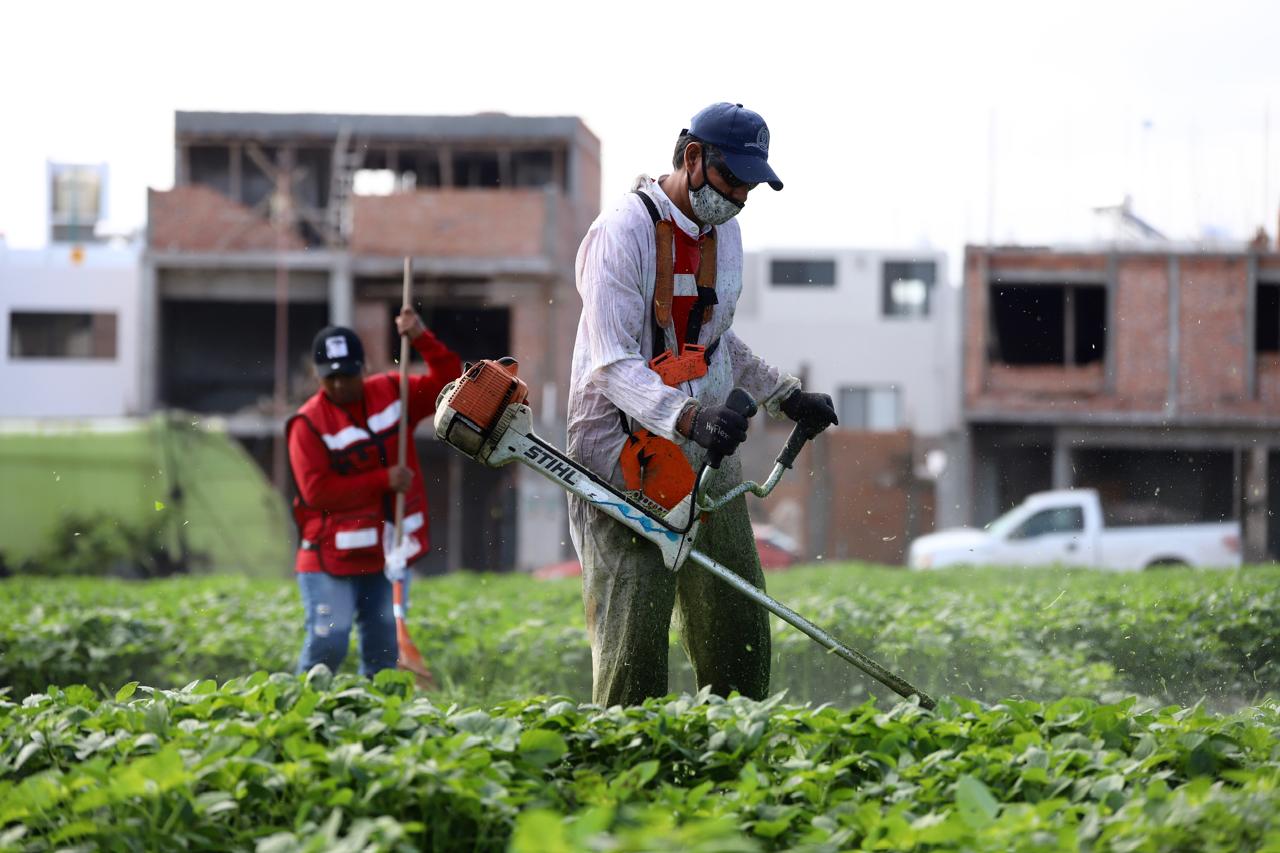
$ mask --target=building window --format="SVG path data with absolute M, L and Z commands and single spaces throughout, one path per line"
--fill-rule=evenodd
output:
M 776 286 L 816 286 L 833 287 L 836 281 L 836 264 L 834 260 L 771 260 L 771 283 Z
M 361 169 L 354 172 L 352 182 L 352 194 L 360 196 L 387 196 L 403 192 L 410 192 L 416 187 L 416 174 L 412 172 L 399 172 L 389 169 Z
M 266 201 L 276 190 L 276 175 L 269 169 L 278 168 L 279 162 L 279 152 L 275 146 L 255 146 L 251 143 L 248 148 L 256 153 L 250 154 L 247 149 L 242 155 L 241 166 L 240 202 L 247 207 L 254 208 Z
M 9 358 L 16 359 L 70 358 L 75 359 L 115 359 L 117 350 L 116 335 L 117 318 L 114 313 L 11 312 L 9 327 Z
M 482 151 L 461 151 L 454 153 L 452 162 L 454 187 L 487 187 L 492 188 L 501 186 L 501 170 L 498 152 Z
M 858 430 L 881 431 L 893 431 L 901 428 L 901 415 L 898 389 L 891 387 L 841 387 L 838 393 L 838 416 L 841 427 Z
M 1256 292 L 1255 329 L 1255 348 L 1257 353 L 1280 353 L 1280 284 L 1268 283 L 1258 283 Z
M 434 150 L 411 151 L 402 149 L 398 154 L 399 167 L 401 174 L 401 186 L 412 188 L 439 187 L 441 183 L 441 167 L 439 153 Z
M 933 261 L 917 262 L 888 261 L 883 264 L 883 279 L 882 302 L 884 315 L 895 317 L 928 317 L 931 312 L 932 296 L 936 280 L 936 265 Z
M 1081 366 L 1103 361 L 1106 348 L 1106 288 L 1101 285 L 1036 284 L 1012 285 L 993 283 L 990 288 L 992 334 L 990 341 L 992 360 L 1010 365 L 1036 365 Z
M 187 148 L 188 176 L 190 183 L 207 186 L 228 197 L 232 196 L 231 165 L 231 151 L 227 145 L 192 145 Z
M 557 153 L 550 150 L 529 150 L 527 151 L 517 151 L 512 154 L 512 184 L 517 187 L 540 187 L 554 183 Z

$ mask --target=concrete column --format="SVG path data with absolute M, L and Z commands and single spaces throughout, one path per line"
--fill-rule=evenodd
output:
M 1073 285 L 1067 285 L 1064 289 L 1064 354 L 1063 363 L 1069 368 L 1075 366 L 1077 357 L 1075 343 L 1076 334 L 1075 299 L 1075 290 Z
M 808 518 L 807 542 L 808 547 L 806 556 L 810 558 L 829 558 L 827 551 L 830 541 L 831 508 L 830 504 L 829 441 L 816 441 L 810 443 L 807 450 L 810 458 L 810 488 L 806 503 Z
M 509 148 L 504 147 L 499 149 L 497 153 L 499 165 L 499 185 L 503 188 L 514 188 L 513 151 Z
M 452 149 L 447 146 L 441 146 L 437 151 L 438 160 L 442 187 L 453 187 L 455 177 L 453 171 Z
M 1242 452 L 1244 466 L 1243 481 L 1242 536 L 1243 558 L 1246 563 L 1261 563 L 1267 559 L 1268 504 L 1268 447 L 1256 445 Z
M 980 451 L 975 448 L 971 456 L 973 489 L 973 501 L 970 522 L 972 526 L 982 526 L 995 519 L 1006 507 L 1002 507 L 998 501 L 999 481 L 999 469 L 991 451 Z
M 1052 465 L 1052 488 L 1057 489 L 1068 489 L 1073 487 L 1072 448 L 1060 430 L 1055 430 L 1054 437 Z
M 158 392 L 161 339 L 158 319 L 159 311 L 158 274 L 153 259 L 145 256 L 141 265 L 138 297 L 136 334 L 139 345 L 137 351 L 137 414 L 144 414 L 155 410 L 158 404 Z
M 553 266 L 557 264 L 560 258 L 559 245 L 559 195 L 553 186 L 545 186 L 544 191 L 544 207 L 545 213 L 542 238 L 543 246 L 543 252 L 552 262 Z
M 174 186 L 184 186 L 189 184 L 190 169 L 189 148 L 184 141 L 175 145 L 175 173 Z
M 516 570 L 531 571 L 545 565 L 561 561 L 568 541 L 567 502 L 564 491 L 537 473 L 522 466 L 515 472 L 516 496 L 517 501 L 515 530 L 516 538 Z
M 237 203 L 241 203 L 243 199 L 243 145 L 238 142 L 234 142 L 229 145 L 229 176 L 230 196 L 231 200 Z
M 1106 389 L 1109 394 L 1115 393 L 1116 379 L 1116 363 L 1115 354 L 1119 328 L 1117 302 L 1119 289 L 1118 280 L 1119 260 L 1114 250 L 1109 256 L 1107 266 L 1106 297 L 1106 318 L 1104 364 Z
M 971 521 L 971 505 L 970 450 L 967 430 L 946 434 L 942 447 L 947 456 L 947 465 L 935 483 L 935 529 L 943 529 L 968 525 Z
M 1178 413 L 1178 404 L 1180 395 L 1179 380 L 1180 328 L 1180 263 L 1177 256 L 1171 255 L 1168 260 L 1168 291 L 1169 297 L 1168 306 L 1168 382 L 1166 396 L 1165 413 L 1170 417 L 1176 417 Z
M 552 183 L 557 189 L 564 192 L 566 196 L 571 198 L 575 196 L 578 185 L 578 158 L 576 148 L 571 145 L 566 148 L 553 154 Z
M 329 274 L 329 323 L 336 325 L 351 326 L 354 320 L 354 283 L 350 255 L 342 251 L 336 257 Z

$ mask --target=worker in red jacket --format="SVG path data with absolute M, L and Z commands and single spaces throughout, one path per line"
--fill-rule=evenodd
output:
M 313 341 L 315 368 L 321 387 L 286 424 L 289 460 L 296 489 L 293 511 L 300 538 L 295 566 L 305 610 L 306 635 L 298 667 L 301 673 L 322 662 L 335 672 L 347 654 L 353 620 L 359 627 L 362 675 L 397 666 L 398 653 L 390 583 L 384 574 L 385 548 L 391 538 L 395 493 L 406 494 L 402 553 L 409 565 L 427 552 L 429 544 L 426 494 L 415 444 L 408 441 L 408 459 L 398 459 L 397 441 L 400 422 L 399 376 L 393 372 L 364 376 L 364 346 L 351 329 L 331 326 L 321 330 Z M 417 313 L 406 306 L 395 320 L 398 332 L 407 336 L 427 365 L 427 374 L 409 377 L 408 431 L 434 412 L 436 399 L 445 384 L 460 376 L 460 358 L 426 329 Z

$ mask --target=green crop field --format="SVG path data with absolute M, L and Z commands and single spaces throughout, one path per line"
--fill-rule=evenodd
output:
M 415 638 L 442 682 L 439 692 L 417 693 L 400 673 L 365 681 L 349 673 L 288 676 L 300 641 L 301 608 L 291 584 L 222 577 L 137 583 L 25 578 L 0 584 L 0 802 L 0 849 L 519 850 L 1280 850 L 1280 569 L 1251 567 L 1235 572 L 1164 571 L 1139 575 L 981 570 L 924 573 L 846 565 L 804 569 L 768 577 L 773 594 L 942 699 L 933 714 L 897 700 L 784 624 L 775 623 L 773 699 L 762 703 L 694 694 L 683 656 L 672 646 L 672 696 L 626 710 L 589 706 L 590 662 L 576 581 L 538 583 L 525 577 L 460 575 L 414 583 L 410 619 Z

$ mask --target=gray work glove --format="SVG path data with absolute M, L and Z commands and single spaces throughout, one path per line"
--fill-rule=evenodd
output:
M 820 433 L 830 426 L 839 424 L 831 395 L 826 394 L 806 392 L 797 389 L 780 404 L 779 409 L 789 418 L 802 426 L 811 437 Z
M 746 438 L 748 425 L 748 420 L 744 415 L 726 405 L 714 405 L 699 408 L 695 416 L 689 434 L 689 438 L 709 451 L 714 457 L 721 458 L 731 455 Z

